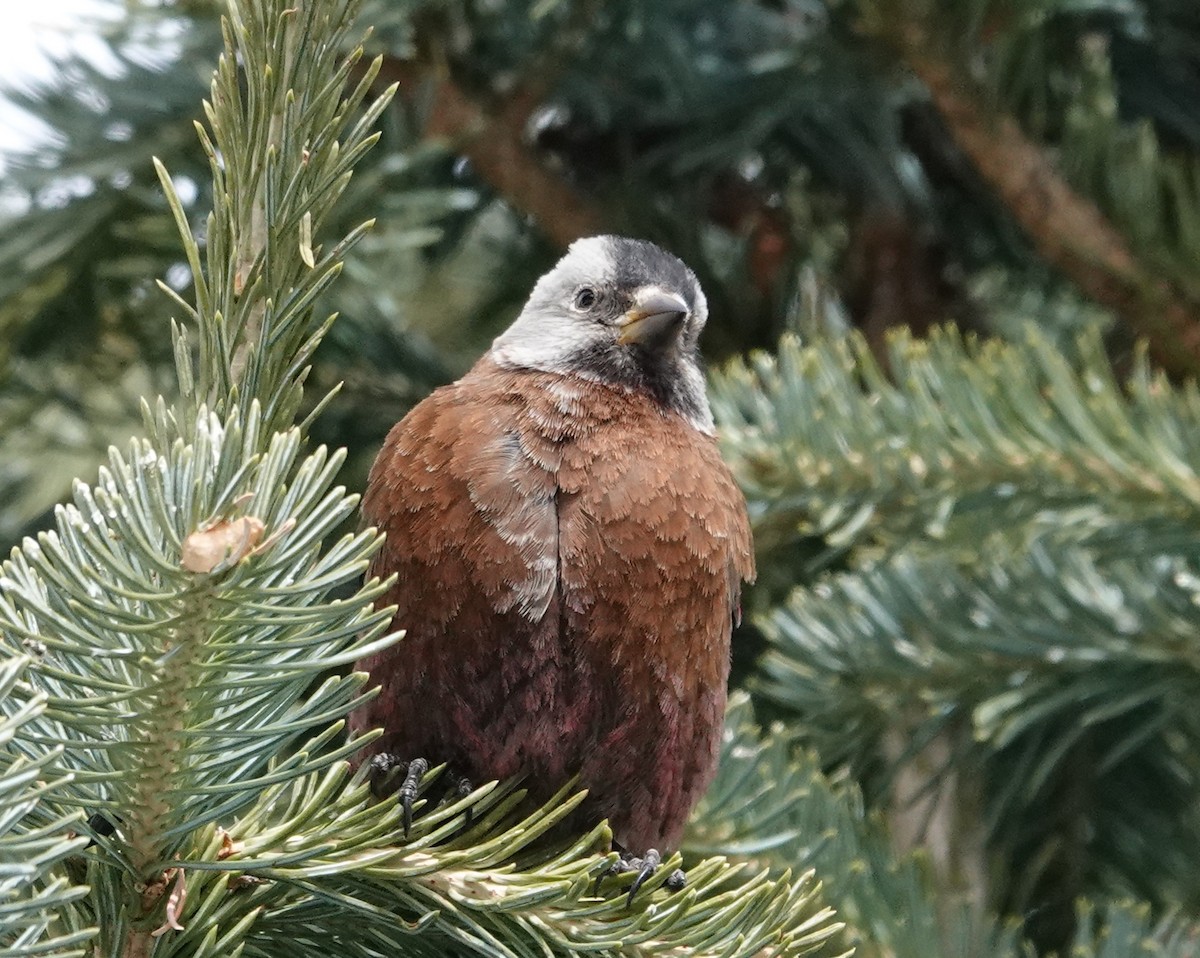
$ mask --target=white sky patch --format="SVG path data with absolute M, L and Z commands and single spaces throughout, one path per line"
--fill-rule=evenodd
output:
M 112 62 L 111 54 L 97 34 L 101 24 L 122 15 L 122 3 L 109 0 L 0 0 L 0 89 L 22 89 L 32 83 L 52 77 L 55 60 L 74 54 L 82 55 L 102 68 Z M 48 137 L 48 129 L 28 113 L 6 102 L 0 94 L 0 172 L 3 168 L 3 154 L 27 148 Z

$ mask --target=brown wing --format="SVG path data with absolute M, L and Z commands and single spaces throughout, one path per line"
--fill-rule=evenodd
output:
M 539 718 L 549 711 L 568 719 L 581 708 L 576 689 L 583 671 L 573 668 L 558 637 L 556 488 L 553 474 L 521 453 L 518 426 L 524 403 L 510 383 L 470 376 L 429 396 L 391 431 L 371 472 L 363 505 L 364 519 L 384 531 L 387 541 L 372 566 L 372 573 L 399 577 L 384 601 L 397 605 L 392 627 L 406 630 L 406 637 L 395 647 L 359 663 L 381 687 L 381 694 L 352 717 L 352 728 L 386 728 L 374 750 L 458 762 L 462 771 L 481 781 L 527 771 L 526 755 L 545 756 L 536 771 L 563 779 L 559 728 Z
M 562 563 L 567 629 L 584 643 L 610 690 L 604 700 L 616 706 L 596 747 L 584 763 L 583 780 L 606 782 L 596 796 L 598 812 L 609 818 L 619 841 L 631 850 L 675 848 L 688 813 L 714 774 L 725 708 L 733 612 L 737 607 L 741 580 L 754 577 L 753 553 L 743 497 L 723 463 L 713 439 L 652 407 L 620 416 L 621 453 L 603 447 L 613 434 L 606 430 L 568 452 L 558 482 L 567 495 L 560 509 Z M 612 756 L 630 756 L 618 764 Z

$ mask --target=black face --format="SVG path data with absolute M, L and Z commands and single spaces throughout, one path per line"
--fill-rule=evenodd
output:
M 662 406 L 675 410 L 691 419 L 702 418 L 706 408 L 702 396 L 697 395 L 689 382 L 681 375 L 683 363 L 689 363 L 702 370 L 703 364 L 695 347 L 685 353 L 646 349 L 642 345 L 622 346 L 616 344 L 596 343 L 572 355 L 572 367 L 601 381 L 649 393 Z
M 650 393 L 659 403 L 692 418 L 703 414 L 703 397 L 695 395 L 694 385 L 683 377 L 683 367 L 688 364 L 700 369 L 701 363 L 695 335 L 688 336 L 686 328 L 681 328 L 676 336 L 653 344 L 641 343 L 619 344 L 615 333 L 582 349 L 571 358 L 573 366 L 604 381 Z M 574 311 L 607 326 L 614 326 L 634 304 L 636 291 L 653 286 L 682 296 L 693 316 L 697 305 L 698 288 L 695 278 L 679 259 L 651 243 L 611 236 L 615 269 L 611 282 L 584 284 L 573 290 L 571 306 Z
M 696 308 L 697 288 L 694 276 L 678 258 L 650 242 L 617 237 L 613 237 L 616 269 L 615 284 L 618 289 L 631 291 L 644 286 L 654 285 L 677 293 L 683 297 L 692 312 Z

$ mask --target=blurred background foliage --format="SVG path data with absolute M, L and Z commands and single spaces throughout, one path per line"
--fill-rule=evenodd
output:
M 1191 381 L 1200 366 L 1200 5 L 1182 0 L 371 0 L 361 17 L 401 94 L 382 121 L 383 143 L 359 166 L 333 229 L 377 217 L 327 303 L 342 316 L 315 359 L 317 386 L 346 385 L 313 430 L 315 440 L 349 448 L 345 482 L 359 488 L 385 430 L 428 391 L 462 373 L 515 314 L 531 284 L 576 236 L 608 231 L 646 236 L 677 252 L 700 273 L 713 313 L 705 340 L 725 443 L 755 512 L 761 575 L 735 664 L 760 722 L 787 722 L 788 749 L 836 776 L 885 819 L 896 851 L 924 856 L 890 892 L 854 871 L 884 851 L 789 851 L 823 869 L 866 954 L 972 954 L 1018 946 L 986 929 L 1008 915 L 1043 952 L 1084 940 L 1104 954 L 1193 953 L 1189 922 L 1200 907 L 1200 731 L 1190 704 L 1200 692 L 1197 617 L 1200 400 Z M 53 80 L 5 93 L 54 134 L 7 162 L 0 188 L 0 544 L 42 528 L 76 476 L 91 477 L 109 445 L 141 430 L 136 398 L 173 389 L 164 281 L 188 297 L 188 275 L 149 158 L 166 162 L 199 231 L 213 199 L 193 128 L 220 43 L 216 3 L 112 1 L 113 16 L 93 24 L 112 57 L 61 61 Z M 1141 899 L 1100 934 L 1106 900 Z M 913 882 L 932 888 L 936 908 L 907 899 Z M 829 811 L 820 835 L 858 828 Z M 912 931 L 926 921 L 941 929 L 941 946 Z M 975 917 L 964 925 L 947 918 L 951 900 Z M 967 338 L 932 330 L 953 323 Z

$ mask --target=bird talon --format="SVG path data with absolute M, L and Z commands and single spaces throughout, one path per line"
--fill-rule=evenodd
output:
M 631 859 L 625 859 L 623 855 L 620 858 L 598 874 L 593 887 L 592 897 L 599 897 L 602 883 L 607 878 L 619 874 L 623 871 L 627 871 L 632 870 Z
M 87 817 L 87 825 L 96 835 L 106 838 L 113 835 L 118 827 L 117 823 L 124 820 L 119 816 L 108 817 L 98 812 Z M 89 841 L 86 847 L 91 848 L 97 844 L 97 840 L 94 836 Z
M 618 847 L 620 858 L 597 876 L 593 888 L 592 896 L 598 898 L 603 880 L 611 875 L 632 872 L 636 874 L 627 894 L 627 907 L 631 907 L 637 893 L 662 865 L 662 855 L 655 849 L 649 849 L 642 858 L 630 856 Z M 686 886 L 686 875 L 683 869 L 674 869 L 662 885 L 671 892 L 678 891 Z
M 385 752 L 373 755 L 368 764 L 368 781 L 372 795 L 377 799 L 382 799 L 388 795 L 387 784 L 392 772 L 398 765 L 403 764 L 395 754 Z
M 112 820 L 101 813 L 94 813 L 87 818 L 87 823 L 90 828 L 102 837 L 108 837 L 114 834 L 117 828 L 117 824 Z
M 654 849 L 648 849 L 643 859 L 633 859 L 629 862 L 630 870 L 637 869 L 638 873 L 630 888 L 627 899 L 627 907 L 631 907 L 635 896 L 642 886 L 654 873 L 661 864 L 661 857 L 658 851 Z
M 403 811 L 403 828 L 405 840 L 409 838 L 413 820 L 413 803 L 417 795 L 422 776 L 429 770 L 428 762 L 422 758 L 414 758 L 408 764 L 405 778 L 398 791 L 398 798 Z
M 410 836 L 413 820 L 413 807 L 418 797 L 423 777 L 428 773 L 430 766 L 428 760 L 418 757 L 405 762 L 394 753 L 386 752 L 377 754 L 370 759 L 368 766 L 368 781 L 374 798 L 380 799 L 395 795 L 403 811 L 403 828 L 405 840 Z M 443 793 L 439 805 L 460 800 L 470 795 L 474 789 L 472 782 L 465 776 L 453 776 L 441 780 L 449 785 Z M 465 827 L 470 828 L 474 823 L 473 809 L 469 806 L 465 811 Z M 404 777 L 398 788 L 394 786 L 394 771 L 399 768 L 405 769 Z
M 465 776 L 460 776 L 454 784 L 452 789 L 453 801 L 458 801 L 467 797 L 473 792 L 474 788 L 473 783 Z M 474 811 L 473 806 L 467 806 L 464 812 L 464 822 L 463 826 L 464 830 L 468 830 L 474 825 Z

